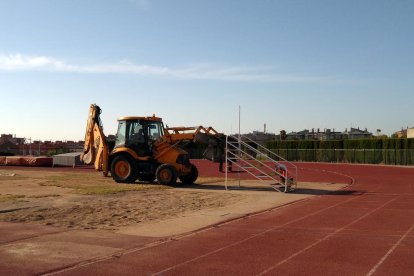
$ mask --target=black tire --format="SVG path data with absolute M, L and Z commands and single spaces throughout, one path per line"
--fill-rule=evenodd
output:
M 156 178 L 154 174 L 145 174 L 141 175 L 137 178 L 141 181 L 146 182 L 153 183 Z
M 198 170 L 196 166 L 192 164 L 191 165 L 191 172 L 187 175 L 181 175 L 179 178 L 182 183 L 183 184 L 188 185 L 192 184 L 197 180 L 198 176 Z
M 172 165 L 166 164 L 162 164 L 157 168 L 156 173 L 157 182 L 162 185 L 175 185 L 177 180 L 177 173 L 176 169 Z
M 136 181 L 137 177 L 137 171 L 138 173 L 136 161 L 132 158 L 126 155 L 120 155 L 116 157 L 115 157 L 111 163 L 111 174 L 114 180 L 119 183 L 133 183 Z

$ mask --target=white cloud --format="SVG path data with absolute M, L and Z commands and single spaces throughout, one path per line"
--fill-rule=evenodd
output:
M 123 60 L 118 62 L 107 64 L 72 64 L 55 58 L 43 56 L 29 56 L 18 54 L 0 55 L 0 71 L 12 72 L 21 71 L 39 71 L 62 72 L 100 74 L 134 74 L 153 77 L 164 78 L 190 80 L 208 80 L 223 81 L 246 82 L 320 82 L 329 80 L 325 78 L 296 75 L 278 74 L 272 72 L 272 67 L 227 66 L 220 66 L 208 64 L 203 64 L 193 65 L 181 68 L 172 68 L 133 63 L 127 60 Z
M 0 55 L 0 70 L 6 71 L 29 70 L 47 69 L 56 70 L 68 70 L 67 65 L 62 62 L 58 60 L 46 57 L 40 56 L 26 56 L 19 54 L 14 54 L 12 55 Z

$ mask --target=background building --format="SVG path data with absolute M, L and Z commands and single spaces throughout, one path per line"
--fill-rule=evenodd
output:
M 350 130 L 346 129 L 342 132 L 338 132 L 334 130 L 329 129 L 325 129 L 321 132 L 319 128 L 317 129 L 312 129 L 311 131 L 307 129 L 297 132 L 291 132 L 286 134 L 286 139 L 289 140 L 338 140 L 353 139 L 357 139 L 372 138 L 373 134 L 366 129 L 361 131 L 359 128 L 351 128 Z
M 414 129 L 413 127 L 409 128 L 407 127 L 406 129 L 402 128 L 401 130 L 394 133 L 393 136 L 393 137 L 398 138 L 414 138 Z
M 6 156 L 7 155 L 27 155 L 42 156 L 46 155 L 50 156 L 55 154 L 71 152 L 78 152 L 83 151 L 84 141 L 43 141 L 36 140 L 31 142 L 31 139 L 19 138 L 14 135 L 10 134 L 0 134 L 0 155 Z

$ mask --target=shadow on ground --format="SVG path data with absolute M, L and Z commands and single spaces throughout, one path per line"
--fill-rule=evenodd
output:
M 356 195 L 363 194 L 363 192 L 355 190 L 340 190 L 334 191 L 326 189 L 299 188 L 298 188 L 288 193 L 292 194 L 313 195 L 320 195 L 324 194 L 345 196 L 350 195 Z M 211 190 L 224 191 L 226 187 L 222 184 L 194 184 L 192 185 L 182 185 L 174 186 L 174 188 L 179 189 L 184 189 L 205 190 Z M 277 191 L 270 186 L 266 187 L 267 186 L 249 186 L 227 185 L 228 190 L 252 191 L 273 192 L 277 193 Z

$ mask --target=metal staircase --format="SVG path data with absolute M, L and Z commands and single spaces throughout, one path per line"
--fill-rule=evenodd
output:
M 226 135 L 225 164 L 225 185 L 227 190 L 228 172 L 234 170 L 232 169 L 237 168 L 239 172 L 245 172 L 259 180 L 269 182 L 272 188 L 279 192 L 289 192 L 295 190 L 297 185 L 298 171 L 297 166 L 274 153 L 246 136 L 240 135 Z

